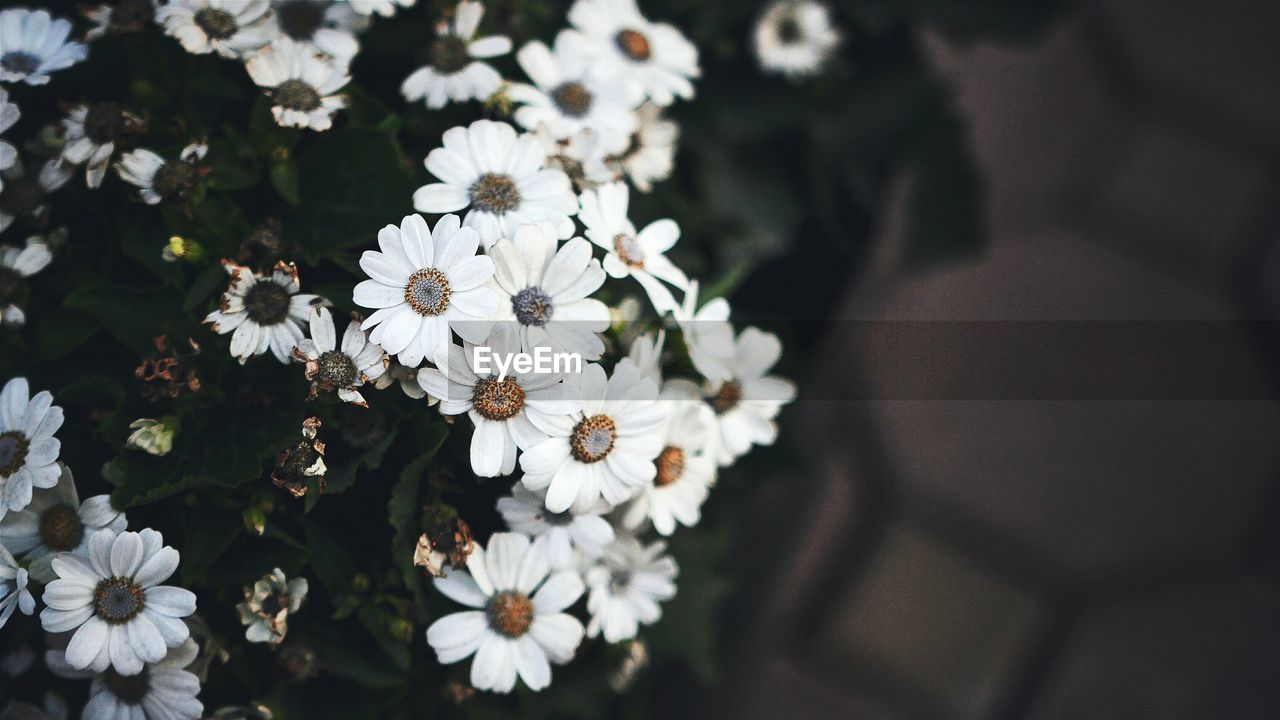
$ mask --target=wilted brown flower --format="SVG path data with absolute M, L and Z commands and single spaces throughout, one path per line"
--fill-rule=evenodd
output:
M 287 490 L 297 498 L 306 495 L 308 480 L 316 479 L 321 494 L 325 489 L 325 476 L 327 469 L 324 460 L 325 444 L 317 438 L 321 422 L 317 417 L 310 417 L 304 421 L 301 433 L 303 437 L 279 453 L 271 478 L 276 486 Z
M 201 388 L 201 382 L 197 372 L 193 358 L 201 352 L 200 346 L 193 339 L 188 339 L 190 353 L 178 348 L 171 348 L 168 338 L 162 335 L 152 339 L 157 351 L 149 358 L 145 359 L 135 370 L 135 375 L 142 384 L 141 394 L 144 399 L 154 401 L 164 398 L 176 398 L 184 389 L 197 393 Z
M 474 543 L 469 526 L 459 517 L 454 509 L 446 506 L 432 505 L 424 509 L 424 532 L 419 539 L 413 558 L 413 563 L 426 569 L 428 573 L 436 577 L 443 576 L 445 564 L 457 570 L 465 567 L 467 560 L 474 548 Z

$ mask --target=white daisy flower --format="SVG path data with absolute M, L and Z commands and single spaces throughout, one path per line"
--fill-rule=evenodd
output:
M 538 138 L 547 154 L 549 167 L 558 167 L 569 177 L 575 189 L 582 191 L 595 188 L 602 184 L 620 180 L 622 176 L 611 167 L 611 157 L 605 151 L 596 134 L 588 129 L 567 138 L 557 138 L 544 126 L 540 126 L 532 133 Z
M 530 348 L 541 345 L 577 354 L 587 360 L 598 360 L 603 353 L 605 345 L 598 335 L 611 325 L 608 305 L 589 296 L 602 286 L 606 277 L 599 261 L 593 258 L 591 244 L 582 238 L 574 238 L 559 247 L 551 226 L 522 225 L 516 231 L 513 238 L 499 242 L 490 250 L 496 270 L 491 285 L 501 298 L 493 319 L 499 323 L 510 323 L 518 330 L 522 344 Z
M 122 675 L 138 675 L 147 663 L 158 663 L 190 636 L 189 628 L 181 619 L 195 613 L 196 596 L 188 590 L 159 584 L 171 576 L 179 564 L 179 552 L 164 545 L 161 533 L 146 528 L 141 533 L 100 531 L 90 537 L 87 558 L 63 552 L 52 560 L 52 569 L 58 577 L 45 587 L 41 620 L 46 633 L 74 632 L 66 649 L 65 660 L 74 668 L 104 672 L 109 666 Z
M 372 383 L 377 390 L 384 390 L 394 383 L 399 385 L 402 392 L 410 398 L 415 400 L 427 398 L 429 406 L 433 406 L 440 402 L 438 398 L 428 395 L 417 382 L 418 369 L 407 367 L 394 360 L 390 360 L 390 364 L 382 375 L 375 379 Z
M 613 527 L 602 515 L 610 509 L 604 502 L 586 512 L 576 513 L 571 510 L 553 513 L 546 509 L 543 495 L 532 491 L 518 483 L 513 486 L 511 496 L 499 498 L 495 506 L 511 530 L 535 538 L 541 538 L 551 568 L 555 570 L 571 569 L 577 567 L 579 553 L 586 558 L 598 558 L 614 537 Z
M 26 287 L 25 280 L 42 270 L 50 264 L 52 256 L 46 243 L 37 236 L 29 238 L 25 247 L 0 246 L 0 322 L 9 327 L 21 327 L 25 322 L 25 311 L 15 303 L 23 298 Z
M 198 720 L 205 709 L 197 697 L 200 691 L 200 679 L 186 668 L 194 663 L 199 653 L 198 645 L 194 640 L 188 639 L 169 651 L 159 663 L 147 665 L 140 674 L 124 675 L 109 668 L 92 680 L 89 692 L 89 698 L 81 717 L 87 720 L 105 719 L 152 720 Z
M 0 175 L 4 179 L 0 186 L 0 232 L 4 232 L 18 217 L 30 217 L 37 223 L 43 222 L 48 213 L 47 196 L 63 186 L 72 176 L 73 168 L 60 162 L 56 157 L 45 162 L 35 177 L 27 176 L 22 161 L 16 161 Z
M 635 0 L 578 0 L 569 12 L 569 22 L 591 41 L 590 46 L 596 58 L 618 65 L 623 68 L 621 77 L 639 86 L 646 96 L 659 105 L 668 106 L 678 97 L 689 100 L 695 94 L 691 80 L 700 76 L 698 49 L 676 28 L 670 24 L 649 22 L 640 12 Z
M 333 113 L 347 106 L 346 96 L 334 94 L 350 81 L 345 64 L 326 59 L 316 54 L 309 45 L 297 42 L 287 37 L 281 37 L 265 48 L 252 54 L 245 67 L 257 86 L 267 88 L 267 94 L 273 101 L 272 113 L 278 125 L 324 131 L 331 127 Z
M 427 393 L 440 399 L 440 413 L 447 415 L 467 414 L 476 427 L 471 440 L 470 458 L 473 472 L 480 477 L 507 475 L 514 471 L 518 449 L 524 451 L 545 440 L 548 432 L 582 407 L 578 388 L 559 373 L 519 372 L 512 367 L 500 381 L 495 372 L 475 370 L 479 359 L 473 343 L 466 342 L 464 346 L 451 345 L 437 352 L 433 358 L 438 368 L 423 368 L 418 373 L 418 382 Z M 496 326 L 484 343 L 494 357 L 507 358 L 524 349 L 514 328 L 509 323 Z
M 7 511 L 21 511 L 32 501 L 33 488 L 47 489 L 56 486 L 61 472 L 57 461 L 60 451 L 60 442 L 54 435 L 64 422 L 63 409 L 52 404 L 52 396 L 47 390 L 30 397 L 27 379 L 19 377 L 8 381 L 0 393 L 0 521 L 5 518 Z
M 374 14 L 389 18 L 395 14 L 397 7 L 405 8 L 412 7 L 417 0 L 347 0 L 353 10 L 358 13 L 366 16 Z
M 521 457 L 522 481 L 530 490 L 546 491 L 546 508 L 553 512 L 562 512 L 572 507 L 581 512 L 594 508 L 601 498 L 613 506 L 623 502 L 656 476 L 654 461 L 662 450 L 668 407 L 656 401 L 658 389 L 655 383 L 642 377 L 635 364 L 623 358 L 609 379 L 599 364 L 589 364 L 582 373 L 583 412 L 557 419 L 546 440 L 525 451 Z
M 455 127 L 443 133 L 443 147 L 432 150 L 425 160 L 426 169 L 442 181 L 418 188 L 413 197 L 415 209 L 429 213 L 449 213 L 471 207 L 464 220 L 465 225 L 476 228 L 487 249 L 502 238 L 511 236 L 520 224 L 550 222 L 561 239 L 570 237 L 576 228 L 571 217 L 577 210 L 570 181 L 561 170 L 547 167 L 547 156 L 537 138 L 529 134 L 517 135 L 513 127 L 501 122 L 479 120 L 466 127 Z
M 277 27 L 268 0 L 170 0 L 165 4 L 159 5 L 155 14 L 156 21 L 163 24 L 166 34 L 177 39 L 186 51 L 193 54 L 206 54 L 214 52 L 225 58 L 236 59 L 268 44 L 277 34 Z
M 528 42 L 517 54 L 517 60 L 534 85 L 514 84 L 507 91 L 507 98 L 521 105 L 514 113 L 515 121 L 530 131 L 544 125 L 555 138 L 568 138 L 586 129 L 595 132 L 605 152 L 617 153 L 625 149 L 636 126 L 635 110 L 642 99 L 633 85 L 601 73 L 599 65 L 592 62 L 583 39 L 575 33 L 563 31 L 556 38 L 554 52 L 539 41 Z
M 528 537 L 513 533 L 494 533 L 485 549 L 477 546 L 467 560 L 467 571 L 446 571 L 446 576 L 434 580 L 435 587 L 450 599 L 474 609 L 439 618 L 427 629 L 426 638 L 442 664 L 450 664 L 474 655 L 470 672 L 470 684 L 477 689 L 505 693 L 514 689 L 517 676 L 532 690 L 540 690 L 551 684 L 550 662 L 563 665 L 571 660 L 584 634 L 581 621 L 563 611 L 579 599 L 585 587 L 576 572 L 564 571 L 549 574 L 546 553 L 532 547 Z
M 373 329 L 368 338 L 409 367 L 415 367 L 449 343 L 451 328 L 469 342 L 483 342 L 488 331 L 486 321 L 497 308 L 497 294 L 485 285 L 494 273 L 492 259 L 478 254 L 479 237 L 474 229 L 462 227 L 457 215 L 447 215 L 441 218 L 432 231 L 421 215 L 404 216 L 399 228 L 388 224 L 377 234 L 381 251 L 364 251 L 359 265 L 371 277 L 354 287 L 353 298 L 356 305 L 376 310 L 360 325 L 363 330 Z
M 663 255 L 680 239 L 680 229 L 672 219 L 662 219 L 651 223 L 638 233 L 628 217 L 629 189 L 624 183 L 612 183 L 581 194 L 579 218 L 586 227 L 586 237 L 607 252 L 602 267 L 611 277 L 620 278 L 630 275 L 640 283 L 657 311 L 662 315 L 677 306 L 673 295 L 663 282 L 684 290 L 690 284 L 685 274 Z
M 81 16 L 94 25 L 85 34 L 86 40 L 91 41 L 108 34 L 117 33 L 136 33 L 151 25 L 154 20 L 155 7 L 152 0 L 121 0 L 113 4 L 106 3 L 94 6 L 81 6 Z
M 127 112 L 117 103 L 108 101 L 91 104 L 80 104 L 71 108 L 62 122 L 63 147 L 61 153 L 62 162 L 71 165 L 85 165 L 87 186 L 93 189 L 100 186 L 114 151 L 116 141 L 125 133 L 141 124 L 140 119 Z
M 9 96 L 7 90 L 0 88 L 0 134 L 4 133 L 20 119 L 21 113 L 17 104 L 9 102 Z M 18 161 L 18 150 L 9 142 L 0 139 L 0 171 L 8 170 Z M 3 179 L 0 175 L 0 189 L 3 189 Z
M 355 36 L 356 29 L 355 16 L 348 4 L 326 0 L 273 0 L 272 4 L 280 33 L 296 42 L 308 45 L 317 52 L 342 63 L 349 63 L 359 51 L 359 43 Z
M 767 71 L 784 75 L 792 79 L 814 74 L 824 65 L 841 40 L 841 34 L 833 27 L 828 7 L 823 3 L 810 0 L 779 0 L 768 7 L 757 23 L 754 33 L 754 49 L 762 68 Z
M 709 429 L 713 421 L 710 408 L 695 397 L 676 397 L 664 392 L 663 400 L 672 406 L 666 433 L 666 444 L 655 462 L 657 471 L 653 482 L 643 487 L 628 506 L 623 516 L 623 525 L 636 532 L 649 520 L 660 535 L 670 536 L 678 523 L 691 528 L 700 521 L 700 509 L 709 494 L 709 489 L 715 478 L 716 464 L 706 453 Z
M 359 320 L 353 320 L 348 324 L 339 347 L 333 317 L 327 308 L 317 307 L 312 310 L 309 321 L 311 338 L 301 341 L 293 351 L 294 356 L 305 364 L 305 376 L 311 383 L 311 399 L 321 391 L 336 392 L 340 400 L 364 407 L 368 405 L 357 388 L 383 375 L 389 362 L 382 347 L 368 341 L 365 331 L 361 330 Z
M 26 615 L 33 615 L 35 608 L 35 600 L 28 588 L 28 570 L 20 567 L 8 549 L 0 544 L 0 628 L 4 627 L 16 608 Z
M 675 149 L 679 134 L 679 126 L 674 122 L 663 118 L 661 108 L 653 103 L 645 103 L 636 112 L 638 125 L 626 150 L 614 159 L 638 191 L 649 192 L 654 182 L 667 179 L 673 172 Z
M 665 555 L 666 543 L 660 541 L 646 546 L 631 536 L 619 536 L 605 551 L 599 563 L 587 570 L 584 576 L 588 590 L 587 608 L 591 616 L 587 631 L 590 638 L 603 634 L 605 640 L 612 643 L 630 639 L 636 636 L 640 624 L 653 624 L 661 618 L 660 602 L 671 599 L 676 593 L 675 579 L 679 568 L 673 559 Z
M 230 345 L 230 353 L 243 364 L 251 357 L 270 351 L 281 363 L 290 364 L 293 348 L 303 340 L 302 325 L 310 319 L 312 307 L 326 302 L 316 294 L 299 294 L 300 284 L 296 267 L 291 263 L 278 262 L 270 276 L 257 275 L 250 269 L 224 259 L 222 263 L 231 278 L 228 291 L 221 296 L 218 310 L 209 313 L 204 320 L 218 335 L 234 332 Z
M 123 180 L 139 188 L 137 192 L 139 200 L 150 205 L 157 204 L 163 200 L 181 198 L 194 187 L 202 175 L 203 169 L 197 164 L 207 155 L 208 147 L 204 142 L 196 142 L 185 147 L 176 161 L 168 161 L 153 151 L 141 148 L 123 154 L 114 166 L 117 172 Z
M 486 100 L 498 91 L 503 82 L 500 74 L 493 67 L 479 60 L 505 55 L 511 51 L 512 44 L 509 38 L 502 36 L 476 37 L 484 12 L 483 4 L 474 0 L 464 0 L 458 4 L 452 22 L 442 22 L 437 25 L 437 37 L 430 45 L 430 64 L 417 69 L 402 82 L 401 93 L 408 102 L 423 100 L 428 108 L 438 109 L 450 101 Z
M 737 338 L 734 355 L 728 365 L 731 375 L 728 380 L 707 382 L 703 387 L 703 396 L 714 412 L 709 439 L 710 451 L 720 466 L 727 466 L 747 452 L 752 445 L 771 445 L 777 438 L 777 426 L 774 420 L 782 406 L 795 399 L 796 386 L 789 380 L 766 374 L 777 362 L 781 354 L 781 344 L 776 336 L 748 326 Z
M 728 381 L 732 376 L 731 364 L 737 351 L 733 328 L 729 321 L 731 307 L 723 297 L 714 298 L 698 308 L 699 284 L 695 281 L 691 281 L 680 306 L 674 309 L 673 315 L 679 326 L 690 358 L 694 366 L 703 377 L 712 381 Z
M 8 513 L 0 523 L 0 544 L 28 562 L 32 577 L 44 585 L 56 578 L 51 566 L 53 558 L 63 551 L 86 557 L 89 537 L 99 530 L 109 530 L 117 534 L 127 529 L 127 517 L 111 507 L 109 495 L 93 496 L 81 503 L 71 470 L 62 464 L 60 475 L 54 487 L 34 493 L 30 504 L 21 511 Z
M 647 333 L 635 337 L 630 346 L 628 357 L 636 365 L 642 376 L 651 380 L 660 387 L 663 381 L 662 374 L 662 354 L 665 342 L 665 330 L 660 329 L 655 333 Z
M 64 18 L 53 19 L 47 11 L 13 8 L 0 12 L 0 82 L 24 82 L 29 85 L 43 85 L 49 82 L 49 74 L 69 67 L 85 59 L 88 50 L 84 44 L 67 39 L 72 29 L 72 23 Z

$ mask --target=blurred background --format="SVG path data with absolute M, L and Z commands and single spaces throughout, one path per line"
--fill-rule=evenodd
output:
M 736 586 L 718 623 L 725 643 L 723 673 L 702 709 L 733 718 L 993 719 L 1280 718 L 1280 421 L 1275 390 L 1280 365 L 1280 267 L 1276 174 L 1280 139 L 1279 4 L 1254 0 L 1093 0 L 1051 7 L 1037 3 L 837 3 L 837 10 L 865 21 L 881 6 L 946 8 L 908 24 L 905 42 L 943 87 L 974 177 L 947 168 L 948 183 L 937 183 L 938 160 L 889 168 L 870 216 L 866 251 L 833 260 L 819 229 L 801 227 L 790 255 L 752 274 L 737 295 L 750 304 L 772 269 L 809 265 L 788 275 L 806 297 L 830 296 L 826 321 L 800 329 L 802 396 L 780 422 L 791 449 L 780 450 L 733 551 Z M 938 236 L 975 234 L 959 253 L 914 253 L 921 208 L 945 207 L 954 193 L 973 193 L 977 216 L 947 215 Z M 1077 367 L 1070 381 L 1037 382 L 1037 368 L 979 357 L 1002 354 L 1001 333 L 1033 329 L 1019 352 Z M 1141 341 L 1117 357 L 1114 338 L 1137 329 L 1162 349 L 1144 355 Z M 1209 360 L 1170 370 L 1166 350 Z M 1103 386 L 1090 385 L 1090 369 L 1108 377 L 1118 364 L 1129 366 Z M 1004 366 L 1026 374 L 1021 378 L 990 377 Z M 892 348 L 885 342 L 906 332 L 915 340 Z M 965 22 L 1000 18 L 972 34 Z M 1131 393 L 1125 377 L 1153 380 Z

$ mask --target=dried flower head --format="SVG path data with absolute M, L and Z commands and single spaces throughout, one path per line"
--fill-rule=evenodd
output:
M 325 476 L 327 469 L 324 460 L 325 444 L 317 438 L 321 422 L 317 417 L 310 417 L 304 421 L 300 439 L 278 454 L 275 468 L 271 477 L 276 486 L 287 490 L 296 497 L 303 497 L 308 489 L 308 481 L 315 479 L 321 494 L 325 489 Z
M 459 517 L 454 509 L 440 505 L 432 505 L 424 509 L 424 532 L 420 538 L 414 553 L 413 563 L 426 569 L 429 574 L 442 578 L 446 564 L 454 569 L 463 569 L 474 548 L 474 543 L 470 529 L 467 523 Z
M 301 608 L 309 589 L 307 580 L 303 578 L 288 580 L 281 569 L 276 568 L 253 585 L 244 589 L 245 602 L 237 605 L 241 623 L 246 626 L 246 639 L 251 642 L 277 645 L 284 640 L 287 630 L 287 617 Z
M 189 351 L 179 347 L 171 347 L 167 337 L 162 335 L 153 339 L 156 351 L 150 358 L 144 359 L 134 372 L 135 376 L 142 384 L 140 392 L 143 398 L 149 401 L 177 398 L 185 389 L 191 392 L 199 392 L 202 386 L 193 358 L 201 352 L 200 346 L 193 339 L 188 339 Z

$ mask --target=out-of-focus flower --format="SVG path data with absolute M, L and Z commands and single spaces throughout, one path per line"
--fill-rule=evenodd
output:
M 185 147 L 176 161 L 168 161 L 150 149 L 140 148 L 124 154 L 113 166 L 124 181 L 137 187 L 138 198 L 146 204 L 153 205 L 165 200 L 183 198 L 196 184 L 207 170 L 198 164 L 206 155 L 209 146 L 202 142 L 196 142 Z
M 475 546 L 468 524 L 458 516 L 454 509 L 436 505 L 426 507 L 423 517 L 425 531 L 419 539 L 413 557 L 414 565 L 422 567 L 430 574 L 436 577 L 443 577 L 446 566 L 456 570 L 463 569 Z
M 194 340 L 188 339 L 189 352 L 170 348 L 170 343 L 166 336 L 161 335 L 152 339 L 156 350 L 150 358 L 144 359 L 134 372 L 136 378 L 142 383 L 141 394 L 143 398 L 152 401 L 166 398 L 170 399 L 178 397 L 183 390 L 198 392 L 202 386 L 193 357 L 201 353 L 201 348 Z
M 49 74 L 71 66 L 85 59 L 88 50 L 83 43 L 68 40 L 72 27 L 71 21 L 61 18 L 54 19 L 46 10 L 32 10 L 24 8 L 12 8 L 0 12 L 0 82 L 24 82 L 29 85 L 43 85 L 49 82 Z
M 130 423 L 129 427 L 132 431 L 127 440 L 127 446 L 158 456 L 166 455 L 171 451 L 174 437 L 178 429 L 178 420 L 171 415 L 160 419 L 141 418 Z
M 754 33 L 754 49 L 762 68 L 766 71 L 781 74 L 793 79 L 814 74 L 820 70 L 841 40 L 840 32 L 832 24 L 828 7 L 823 3 L 810 0 L 779 0 L 768 7 L 757 23 Z
M 464 0 L 457 5 L 452 22 L 443 21 L 437 25 L 437 37 L 430 45 L 430 64 L 416 70 L 403 81 L 400 91 L 409 102 L 421 100 L 431 109 L 441 108 L 449 101 L 486 100 L 498 90 L 503 81 L 498 72 L 482 60 L 510 53 L 512 46 L 510 39 L 504 36 L 476 37 L 484 11 L 483 3 L 473 0 Z
M 306 597 L 309 587 L 306 578 L 295 578 L 289 581 L 281 569 L 276 568 L 253 585 L 244 589 L 246 601 L 237 605 L 241 623 L 246 626 L 245 638 L 250 642 L 277 645 L 284 640 L 287 633 L 288 615 L 298 612 Z

